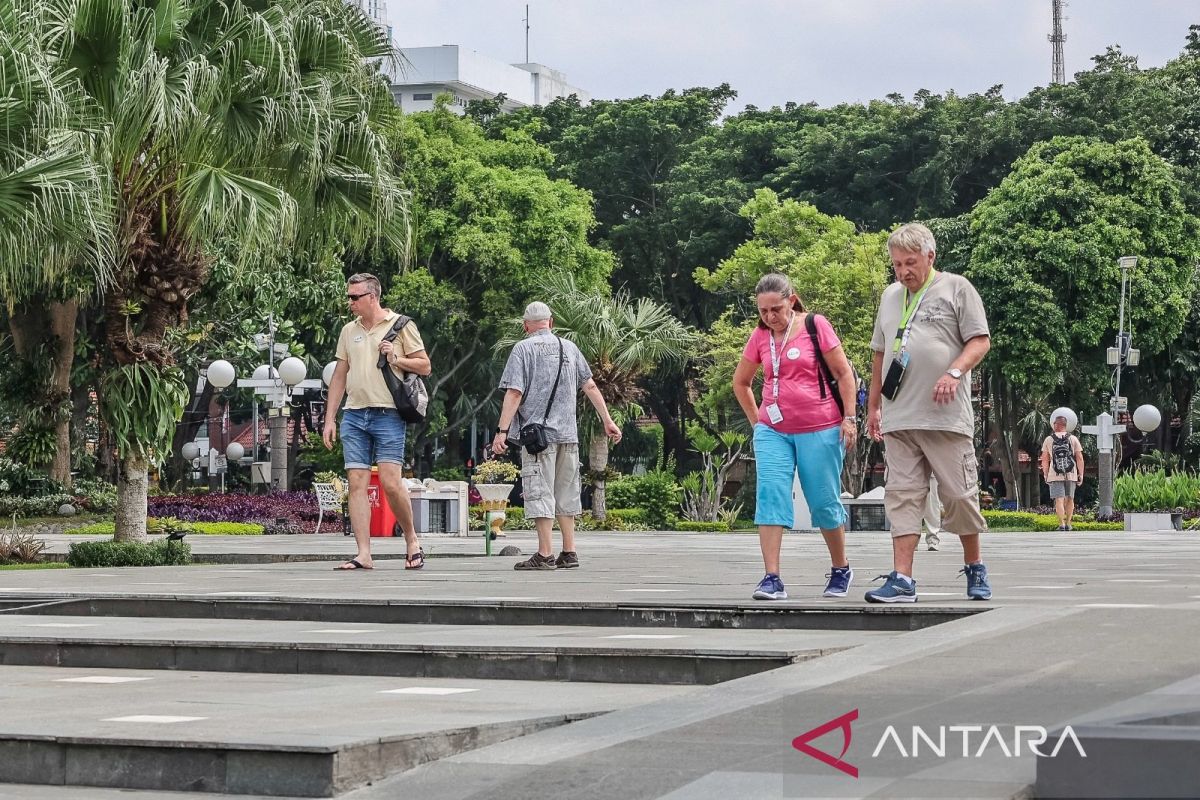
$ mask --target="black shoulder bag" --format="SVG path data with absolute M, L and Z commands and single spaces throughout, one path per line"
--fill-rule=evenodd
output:
M 820 390 L 820 397 L 825 400 L 827 384 L 841 415 L 845 416 L 844 402 L 839 391 L 839 382 L 830 369 L 821 350 L 815 322 L 815 314 L 810 312 L 805 317 L 805 327 L 810 337 L 818 366 L 818 382 Z
M 559 346 L 559 361 L 557 374 L 540 423 L 530 422 L 521 427 L 519 440 L 530 455 L 535 455 L 547 449 L 549 444 L 545 424 L 557 391 L 565 358 L 564 348 L 561 338 L 557 337 Z
M 397 410 L 404 421 L 408 423 L 419 423 L 425 421 L 428 405 L 428 392 L 424 381 L 414 373 L 404 373 L 402 378 L 397 376 L 383 353 L 380 353 L 378 364 Z M 394 342 L 401 330 L 411 322 L 411 318 L 400 314 L 389 332 L 383 337 L 383 341 Z

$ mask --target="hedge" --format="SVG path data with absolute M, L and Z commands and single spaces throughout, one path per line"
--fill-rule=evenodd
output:
M 264 525 L 252 523 L 222 522 L 188 522 L 174 524 L 171 529 L 180 530 L 188 534 L 209 535 L 262 535 L 264 531 Z M 105 521 L 63 530 L 67 534 L 90 535 L 113 535 L 115 528 L 114 521 Z M 153 529 L 158 521 L 150 519 L 147 526 Z
M 1018 512 L 985 510 L 982 513 L 990 529 L 1001 531 L 1019 531 L 1052 532 L 1057 531 L 1059 524 L 1057 516 L 1053 514 L 1036 514 L 1028 512 Z M 1123 522 L 1101 522 L 1078 519 L 1072 522 L 1073 531 L 1102 531 L 1123 530 Z
M 111 567 L 185 565 L 191 563 L 191 548 L 185 541 L 169 541 L 164 539 L 151 542 L 116 542 L 112 541 L 80 542 L 71 544 L 67 557 L 67 563 L 74 567 Z
M 729 523 L 723 522 L 681 520 L 675 523 L 675 529 L 679 531 L 700 532 L 729 532 L 730 528 Z

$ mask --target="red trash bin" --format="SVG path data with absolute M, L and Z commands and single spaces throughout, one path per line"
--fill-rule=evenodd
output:
M 375 537 L 393 537 L 396 519 L 387 501 L 386 493 L 382 490 L 377 467 L 372 467 L 372 472 L 368 488 L 368 500 L 371 511 L 370 536 Z

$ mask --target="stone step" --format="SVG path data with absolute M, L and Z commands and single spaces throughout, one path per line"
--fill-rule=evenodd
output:
M 340 674 L 627 683 L 712 684 L 843 650 L 887 634 L 858 632 L 677 629 L 673 632 L 645 633 L 645 628 L 395 625 L 380 624 L 313 628 L 316 623 L 295 621 L 170 619 L 28 615 L 11 613 L 0 615 L 0 664 L 299 674 Z
M 0 694 L 5 712 L 0 719 L 0 783 L 64 785 L 294 797 L 330 797 L 430 761 L 683 691 L 677 687 L 548 684 L 532 694 L 528 683 L 344 676 L 289 676 L 0 666 Z
M 241 620 L 268 619 L 352 623 L 463 625 L 508 625 L 823 630 L 864 631 L 913 631 L 987 611 L 987 606 L 932 606 L 814 605 L 792 600 L 773 603 L 648 603 L 597 601 L 541 601 L 503 597 L 469 600 L 382 600 L 327 598 L 315 599 L 271 593 L 255 595 L 233 592 L 221 597 L 180 594 L 106 594 L 63 592 L 7 594 L 0 604 L 0 613 L 101 616 L 193 618 Z

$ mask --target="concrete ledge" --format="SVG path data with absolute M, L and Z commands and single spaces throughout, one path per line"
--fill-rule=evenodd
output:
M 987 607 L 858 606 L 841 608 L 779 604 L 773 606 L 711 603 L 654 605 L 601 602 L 455 601 L 431 602 L 326 599 L 312 600 L 284 596 L 247 599 L 149 595 L 101 597 L 63 593 L 4 598 L 0 611 L 60 615 L 224 619 L 252 619 L 401 624 L 472 625 L 480 624 L 672 628 L 718 628 L 866 631 L 914 631 L 988 611 Z
M 1068 741 L 1055 758 L 1038 758 L 1035 796 L 1039 798 L 1119 798 L 1142 797 L 1169 798 L 1196 798 L 1200 792 L 1200 709 L 1174 714 L 1109 720 L 1071 727 L 1087 755 L 1084 759 Z M 1047 742 L 1057 742 L 1061 731 L 1052 731 Z
M 493 723 L 417 735 L 366 740 L 340 747 L 242 746 L 214 743 L 113 740 L 95 738 L 47 737 L 0 734 L 0 782 L 51 785 L 90 786 L 171 791 L 188 791 L 299 797 L 330 797 L 428 762 L 593 716 L 589 714 L 567 714 L 501 723 Z
M 47 666 L 73 668 L 139 669 L 272 674 L 326 674 L 503 680 L 536 680 L 679 685 L 713 684 L 837 652 L 844 648 L 768 652 L 608 649 L 569 647 L 533 648 L 360 645 L 285 644 L 245 642 L 112 640 L 108 639 L 48 639 L 0 638 L 0 664 L 11 666 Z

